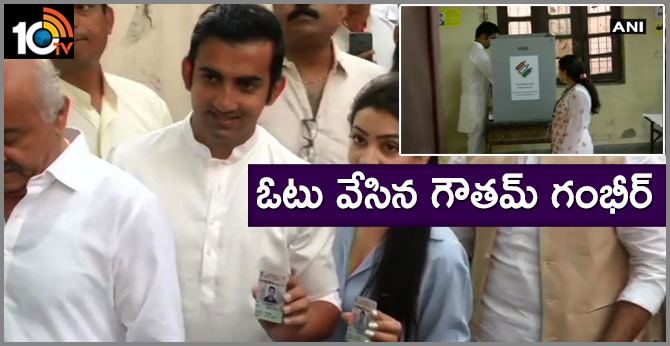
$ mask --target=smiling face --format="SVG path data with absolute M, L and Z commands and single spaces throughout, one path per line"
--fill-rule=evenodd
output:
M 231 44 L 213 36 L 202 43 L 193 62 L 187 58 L 183 61 L 183 77 L 187 88 L 191 93 L 193 112 L 192 124 L 195 136 L 201 142 L 207 145 L 222 145 L 233 148 L 246 142 L 254 133 L 257 121 L 265 106 L 272 103 L 280 93 L 283 79 L 273 85 L 270 75 L 274 47 L 270 41 L 252 41 L 247 43 Z

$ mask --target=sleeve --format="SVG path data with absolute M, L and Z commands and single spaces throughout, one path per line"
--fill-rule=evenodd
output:
M 493 85 L 492 78 L 492 69 L 490 59 L 487 53 L 482 51 L 473 56 L 473 62 L 475 66 L 487 79 Z
M 574 91 L 567 101 L 568 109 L 568 116 L 569 120 L 565 132 L 567 136 L 562 146 L 563 151 L 559 154 L 576 154 L 582 146 L 582 136 L 585 129 L 584 122 L 584 117 L 589 115 L 590 111 L 588 103 L 588 96 L 580 91 Z
M 470 338 L 469 322 L 472 314 L 473 296 L 468 261 L 465 251 L 455 239 L 449 245 L 444 247 L 444 252 L 439 254 L 431 261 L 429 270 L 424 277 L 426 281 L 421 299 L 421 307 L 422 311 L 418 323 L 417 342 L 469 342 Z
M 113 261 L 114 299 L 120 321 L 126 328 L 126 341 L 131 342 L 164 341 L 171 342 L 181 342 L 185 339 L 180 291 L 177 270 L 174 236 L 163 214 L 160 210 L 157 199 L 153 195 L 131 207 L 131 211 L 121 227 L 116 250 Z
M 326 301 L 331 303 L 341 309 L 341 302 L 338 291 L 338 281 L 332 249 L 334 238 L 334 228 L 309 227 L 309 228 L 297 228 L 290 242 L 290 258 L 292 275 L 298 276 L 300 284 L 306 289 L 309 301 Z
M 617 232 L 618 238 L 628 251 L 631 270 L 628 284 L 619 297 L 619 301 L 627 301 L 643 308 L 653 315 L 659 311 L 665 299 L 666 293 L 666 227 L 618 227 Z

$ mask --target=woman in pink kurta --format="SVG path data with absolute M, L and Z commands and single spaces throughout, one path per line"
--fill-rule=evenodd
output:
M 593 82 L 587 78 L 584 64 L 581 59 L 573 55 L 569 55 L 559 59 L 559 78 L 568 85 L 556 105 L 551 128 L 552 148 L 552 154 L 593 154 L 594 152 L 592 140 L 588 128 L 593 114 L 597 114 L 600 107 L 598 95 Z

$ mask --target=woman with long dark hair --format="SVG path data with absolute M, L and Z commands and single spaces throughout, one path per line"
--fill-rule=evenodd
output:
M 344 341 L 347 324 L 353 324 L 354 317 L 351 312 L 358 296 L 365 296 L 377 302 L 377 311 L 373 312 L 373 321 L 367 327 L 366 335 L 372 341 L 469 341 L 470 335 L 468 324 L 472 307 L 472 292 L 467 255 L 456 237 L 449 228 L 425 227 L 353 227 L 337 229 L 333 250 L 340 286 L 339 291 L 344 313 L 343 320 L 329 341 Z M 437 164 L 437 157 L 399 156 L 399 84 L 397 72 L 376 78 L 362 90 L 355 101 L 349 120 L 352 128 L 349 149 L 349 163 L 354 164 Z
M 593 114 L 598 114 L 600 103 L 597 91 L 592 81 L 588 78 L 583 60 L 574 55 L 567 55 L 560 59 L 558 73 L 560 80 L 567 84 L 566 88 L 561 97 L 556 104 L 551 128 L 552 154 L 593 154 L 594 150 L 592 140 L 588 128 Z

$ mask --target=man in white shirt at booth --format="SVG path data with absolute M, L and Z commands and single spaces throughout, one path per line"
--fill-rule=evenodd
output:
M 500 29 L 494 24 L 489 22 L 483 22 L 476 30 L 475 39 L 463 60 L 461 73 L 462 85 L 458 131 L 468 135 L 467 149 L 469 154 L 483 154 L 485 142 L 484 136 L 485 124 L 488 112 L 489 87 L 492 83 L 492 74 L 490 58 L 485 50 L 491 47 L 491 40 L 497 38 Z
M 70 102 L 60 91 L 57 73 L 50 60 L 4 60 L 4 204 L 5 208 L 4 247 L 4 341 L 65 342 L 184 341 L 184 331 L 173 234 L 155 196 L 134 178 L 91 154 L 83 136 L 79 131 L 66 127 Z
M 76 128 L 82 132 L 92 153 L 106 160 L 111 149 L 122 143 L 135 139 L 150 132 L 170 125 L 172 121 L 167 105 L 154 91 L 142 84 L 119 76 L 104 72 L 99 61 L 103 54 L 114 25 L 114 10 L 106 4 L 75 4 L 73 29 L 74 35 L 74 59 L 54 59 L 53 62 L 61 74 L 61 90 L 71 99 L 72 106 L 67 126 Z
M 248 200 L 248 169 L 249 164 L 305 164 L 256 123 L 263 109 L 274 102 L 287 84 L 282 74 L 284 47 L 281 26 L 272 12 L 259 5 L 211 5 L 199 18 L 194 30 L 188 55 L 182 62 L 183 80 L 191 95 L 193 110 L 184 120 L 132 143 L 122 145 L 111 154 L 111 161 L 135 176 L 157 194 L 175 229 L 187 341 L 219 342 L 224 341 L 313 341 L 325 339 L 333 332 L 340 315 L 340 302 L 337 290 L 338 286 L 332 255 L 333 229 L 284 227 L 248 227 Z M 258 283 L 260 271 L 293 277 L 289 283 L 283 325 L 256 320 L 252 292 Z

